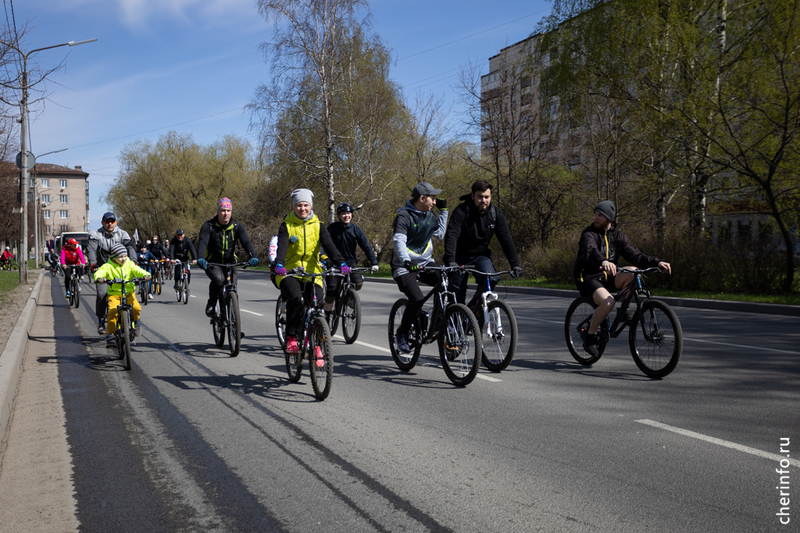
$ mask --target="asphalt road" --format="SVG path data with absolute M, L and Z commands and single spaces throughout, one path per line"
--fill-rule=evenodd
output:
M 388 308 L 400 295 L 394 284 L 367 282 L 360 293 L 364 318 L 358 343 L 335 342 L 335 373 L 331 395 L 323 402 L 315 401 L 306 366 L 300 383 L 289 383 L 273 325 L 276 290 L 263 273 L 242 272 L 239 291 L 245 337 L 238 358 L 214 346 L 209 320 L 203 315 L 208 280 L 196 270 L 189 305 L 181 305 L 169 289 L 143 309 L 144 332 L 134 348 L 132 371 L 124 371 L 96 335 L 93 288 L 85 288 L 80 310 L 68 308 L 56 282 L 52 289 L 59 370 L 81 527 L 86 531 L 520 531 L 789 531 L 780 522 L 781 490 L 790 492 L 789 519 L 800 523 L 800 461 L 800 328 L 796 317 L 677 308 L 685 335 L 683 356 L 676 370 L 663 380 L 651 380 L 639 372 L 630 355 L 625 334 L 612 341 L 600 361 L 589 369 L 574 362 L 566 349 L 562 330 L 569 298 L 504 294 L 519 319 L 520 343 L 510 368 L 496 375 L 483 370 L 468 388 L 453 387 L 440 367 L 435 344 L 425 347 L 419 365 L 408 374 L 398 371 L 387 350 Z M 781 479 L 781 459 L 790 464 Z

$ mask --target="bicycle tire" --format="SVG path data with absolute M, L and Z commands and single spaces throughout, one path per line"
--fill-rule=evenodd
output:
M 396 340 L 396 332 L 400 325 L 404 311 L 408 303 L 407 299 L 401 298 L 394 303 L 390 312 L 388 327 L 388 332 L 390 351 L 393 359 L 400 370 L 406 372 L 414 368 L 418 361 L 422 345 L 421 338 L 424 332 L 417 333 L 418 329 L 418 324 L 416 320 L 406 337 L 412 350 L 411 354 L 404 354 L 399 351 Z
M 514 356 L 517 344 L 518 332 L 518 325 L 513 311 L 506 302 L 499 300 L 493 300 L 487 304 L 488 315 L 488 328 L 486 322 L 487 318 L 482 316 L 479 321 L 483 343 L 482 363 L 492 372 L 499 372 L 507 368 Z
M 337 299 L 328 317 L 331 335 L 335 335 L 337 331 L 340 320 L 340 315 L 342 314 L 343 310 L 342 300 Z
M 182 294 L 183 288 L 179 281 L 178 287 L 175 289 L 176 297 L 177 301 L 180 302 L 182 301 Z
M 189 290 L 188 286 L 184 283 L 182 283 L 181 298 L 182 301 L 184 305 L 188 304 L 189 296 Z
M 472 382 L 477 374 L 480 365 L 483 349 L 481 335 L 476 333 L 479 329 L 478 320 L 465 304 L 450 304 L 445 309 L 443 325 L 438 335 L 440 358 L 445 373 L 452 383 L 458 386 L 465 386 Z
M 291 354 L 284 351 L 287 374 L 290 382 L 297 383 L 300 379 L 302 374 L 303 362 L 303 358 L 301 352 Z
M 360 331 L 361 323 L 361 304 L 360 299 L 356 291 L 352 289 L 348 289 L 344 296 L 342 304 L 342 313 L 341 317 L 342 323 L 342 333 L 347 344 L 353 344 L 357 339 Z
M 636 314 L 630 328 L 629 341 L 632 356 L 638 368 L 646 375 L 652 378 L 663 378 L 672 372 L 676 367 L 682 353 L 683 340 L 681 324 L 674 310 L 665 303 L 657 300 L 645 300 Z
M 157 282 L 156 283 L 154 287 L 155 292 L 157 295 L 161 295 L 162 292 L 162 288 L 161 283 Z
M 318 316 L 313 318 L 310 330 L 310 341 L 308 344 L 308 358 L 312 385 L 315 395 L 318 400 L 323 400 L 328 397 L 332 386 L 333 370 L 333 355 L 330 329 L 328 323 L 324 318 Z M 318 366 L 318 360 L 315 354 L 315 347 L 319 347 L 322 353 L 322 366 Z
M 147 306 L 148 302 L 148 296 L 149 296 L 146 283 L 141 283 L 138 291 L 139 295 L 142 300 L 141 305 Z
M 286 338 L 285 334 L 286 322 L 286 304 L 281 294 L 276 301 L 275 320 L 276 333 L 280 346 L 284 351 L 286 347 Z
M 239 355 L 241 344 L 241 331 L 240 312 L 237 293 L 233 291 L 229 291 L 226 296 L 227 300 L 227 313 L 228 341 L 231 357 L 235 357 Z
M 74 305 L 76 309 L 80 307 L 80 293 L 79 289 L 80 285 L 79 281 L 74 277 L 72 279 L 72 287 L 71 292 L 74 298 Z
M 591 299 L 584 297 L 579 297 L 573 301 L 568 309 L 565 319 L 565 338 L 567 346 L 573 358 L 582 365 L 589 366 L 597 362 L 603 354 L 607 340 L 603 337 L 598 345 L 598 356 L 593 356 L 585 351 L 583 347 L 583 342 L 580 336 L 580 329 L 589 327 L 592 313 L 597 306 Z
M 122 346 L 123 354 L 122 352 L 123 365 L 126 370 L 131 370 L 132 367 L 131 362 L 131 342 L 130 338 L 131 322 L 130 312 L 126 310 L 121 314 L 123 315 L 121 340 L 120 345 Z
M 51 277 L 55 277 L 57 274 L 57 267 L 56 267 L 52 264 L 51 263 L 50 270 Z
M 220 298 L 215 305 L 215 316 L 211 319 L 212 329 L 214 336 L 215 345 L 221 348 L 225 341 L 225 329 L 223 326 L 223 319 L 222 310 L 223 306 L 219 302 Z
M 66 285 L 68 293 L 69 293 L 68 302 L 71 307 L 74 306 L 74 302 L 75 300 L 73 290 L 72 278 L 68 279 L 65 285 Z

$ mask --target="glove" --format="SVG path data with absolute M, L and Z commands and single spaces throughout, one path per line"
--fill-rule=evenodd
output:
M 98 284 L 105 283 L 106 279 L 104 278 L 97 278 L 94 282 Z
M 515 278 L 521 278 L 524 272 L 522 267 L 518 265 L 514 267 L 513 268 L 513 277 Z
M 447 203 L 446 199 L 436 198 L 435 203 L 436 207 L 441 210 L 447 209 Z
M 446 265 L 449 267 L 458 267 L 461 265 L 459 265 L 455 262 L 450 262 Z
M 420 270 L 420 266 L 412 264 L 410 260 L 406 260 L 405 262 L 404 260 L 404 268 L 410 272 L 416 272 Z
M 345 275 L 350 274 L 351 270 L 351 268 L 346 263 L 342 263 L 339 268 L 340 272 L 340 273 Z
M 276 264 L 275 267 L 275 274 L 279 276 L 285 276 L 287 275 L 287 271 L 285 267 L 281 264 Z
M 249 261 L 249 266 L 254 267 L 258 264 L 259 260 L 257 257 L 251 257 Z
M 150 281 L 152 279 L 150 275 L 148 275 L 143 278 L 146 281 Z
M 201 269 L 206 270 L 208 267 L 208 263 L 206 259 L 200 258 L 202 259 L 198 259 L 197 262 Z
M 379 265 L 376 264 L 371 266 L 371 272 L 374 273 L 378 272 L 379 268 Z

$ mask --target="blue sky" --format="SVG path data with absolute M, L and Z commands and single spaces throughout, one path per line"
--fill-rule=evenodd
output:
M 63 152 L 42 156 L 37 162 L 81 167 L 90 174 L 90 227 L 96 227 L 107 207 L 101 199 L 116 178 L 119 168 L 118 156 L 123 147 L 138 140 L 154 140 L 170 131 L 192 134 L 195 141 L 207 145 L 230 133 L 256 142 L 248 129 L 249 117 L 242 109 L 252 98 L 258 84 L 268 79 L 269 69 L 258 46 L 272 37 L 272 29 L 257 12 L 256 0 L 18 0 L 12 3 L 17 28 L 29 25 L 22 51 L 68 42 L 98 38 L 97 42 L 39 52 L 29 58 L 29 65 L 49 69 L 64 61 L 65 68 L 50 75 L 45 87 L 46 101 L 31 104 L 30 151 L 37 155 L 67 148 Z M 434 93 L 453 103 L 453 118 L 459 114 L 455 88 L 458 70 L 470 61 L 481 64 L 483 73 L 488 73 L 488 58 L 504 47 L 528 37 L 539 20 L 550 12 L 551 4 L 542 0 L 489 2 L 469 0 L 372 0 L 373 26 L 396 59 L 390 74 L 404 89 L 407 98 L 412 99 L 417 92 Z M 3 0 L 6 20 L 11 20 L 12 0 Z M 42 93 L 31 92 L 31 101 Z

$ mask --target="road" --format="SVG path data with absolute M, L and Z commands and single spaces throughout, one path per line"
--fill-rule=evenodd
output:
M 189 305 L 182 305 L 167 291 L 143 309 L 144 331 L 133 350 L 133 370 L 126 373 L 96 336 L 92 288 L 85 289 L 80 310 L 68 308 L 58 283 L 52 285 L 59 371 L 79 520 L 85 531 L 477 531 L 520 532 L 543 531 L 782 531 L 780 490 L 790 493 L 789 518 L 800 523 L 798 459 L 800 455 L 800 331 L 796 317 L 676 308 L 684 330 L 684 355 L 674 373 L 659 381 L 642 376 L 629 355 L 626 335 L 612 341 L 602 359 L 590 369 L 572 361 L 563 340 L 563 319 L 570 299 L 505 293 L 521 326 L 518 353 L 508 370 L 495 375 L 484 370 L 466 389 L 452 386 L 439 365 L 435 344 L 425 347 L 419 365 L 408 374 L 398 371 L 386 348 L 388 310 L 399 294 L 395 284 L 368 282 L 360 293 L 364 318 L 358 343 L 335 342 L 335 374 L 330 398 L 321 403 L 314 398 L 306 367 L 300 383 L 289 383 L 272 324 L 277 292 L 263 273 L 242 272 L 239 285 L 244 338 L 238 358 L 214 346 L 209 321 L 203 314 L 208 280 L 196 270 Z M 779 461 L 789 456 L 786 477 L 781 478 Z

